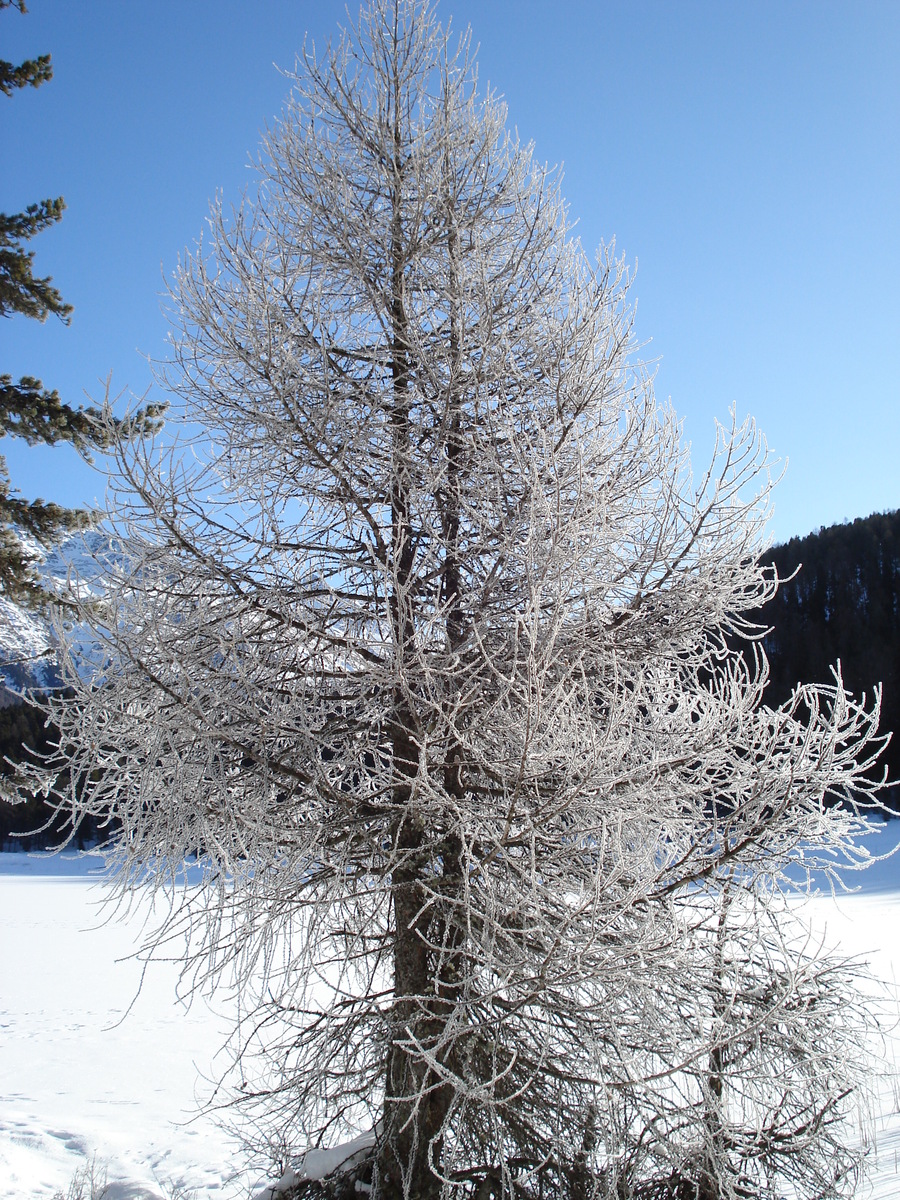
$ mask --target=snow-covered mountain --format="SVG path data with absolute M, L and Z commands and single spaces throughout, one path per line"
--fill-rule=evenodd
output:
M 61 681 L 54 648 L 56 641 L 54 631 L 45 617 L 0 596 L 0 707 L 17 702 L 25 689 L 57 687 Z M 102 569 L 102 561 L 109 553 L 109 538 L 104 532 L 89 531 L 67 540 L 63 545 L 44 555 L 41 573 L 49 589 L 63 592 L 72 580 L 79 580 L 79 586 L 90 586 Z
M 7 599 L 0 598 L 0 707 L 17 702 L 21 691 L 27 688 L 49 688 L 60 682 L 52 646 L 52 638 L 46 621 Z

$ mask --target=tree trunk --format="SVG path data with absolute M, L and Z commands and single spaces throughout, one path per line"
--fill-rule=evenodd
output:
M 395 71 L 392 251 L 392 354 L 393 402 L 391 414 L 393 457 L 391 502 L 392 572 L 391 617 L 398 678 L 393 700 L 392 761 L 395 854 L 401 859 L 391 878 L 394 925 L 394 1001 L 386 1077 L 384 1128 L 377 1159 L 376 1186 L 377 1200 L 432 1200 L 440 1195 L 440 1183 L 432 1169 L 440 1160 L 439 1140 L 447 1109 L 445 1089 L 428 1090 L 430 1071 L 410 1042 L 428 1043 L 434 1039 L 434 989 L 428 946 L 429 927 L 433 919 L 430 910 L 423 913 L 425 894 L 422 880 L 432 853 L 427 845 L 423 820 L 412 804 L 412 789 L 419 765 L 415 715 L 403 687 L 405 661 L 414 655 L 416 634 L 411 583 L 416 553 L 411 519 L 409 471 L 409 341 L 404 289 L 405 258 L 402 213 L 403 162 L 401 145 L 399 80 Z

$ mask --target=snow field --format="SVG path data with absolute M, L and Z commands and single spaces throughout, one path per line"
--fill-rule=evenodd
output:
M 196 997 L 189 1008 L 177 1000 L 177 964 L 156 962 L 143 974 L 142 964 L 130 957 L 139 945 L 143 919 L 139 912 L 124 920 L 108 920 L 98 904 L 100 887 L 86 875 L 19 875 L 0 872 L 0 961 L 4 966 L 0 995 L 0 1198 L 51 1197 L 60 1189 L 64 1194 L 74 1173 L 93 1153 L 107 1168 L 112 1187 L 107 1200 L 143 1200 L 171 1195 L 178 1189 L 196 1189 L 198 1196 L 244 1196 L 251 1181 L 235 1170 L 235 1149 L 209 1116 L 195 1119 L 197 1103 L 209 1090 L 203 1079 L 216 1075 L 215 1057 L 231 1026 L 211 1003 Z M 25 856 L 2 855 L 3 867 Z
M 174 962 L 153 962 L 146 972 L 134 955 L 140 944 L 147 908 L 111 920 L 100 903 L 103 893 L 87 859 L 44 859 L 0 853 L 0 1200 L 50 1200 L 93 1155 L 108 1168 L 109 1200 L 166 1200 L 177 1195 L 242 1200 L 265 1185 L 258 1172 L 245 1171 L 239 1150 L 209 1114 L 197 1116 L 197 1104 L 210 1096 L 210 1083 L 228 1064 L 218 1053 L 232 1028 L 228 1002 L 195 997 L 189 1007 L 178 999 L 178 965 Z M 900 966 L 900 860 L 899 855 L 848 879 L 862 890 L 847 896 L 819 895 L 805 909 L 817 938 L 870 962 L 873 974 L 894 986 Z M 900 1193 L 900 1032 L 888 1012 L 885 1045 L 873 1047 L 884 1065 L 875 1082 L 876 1108 L 858 1133 L 871 1148 L 871 1178 L 860 1190 L 860 1200 L 895 1200 Z M 887 827 L 891 845 L 900 838 L 900 821 Z M 883 837 L 872 843 L 875 853 L 887 848 Z
M 859 1137 L 869 1148 L 868 1178 L 859 1189 L 859 1200 L 896 1200 L 900 1195 L 900 994 L 897 987 L 900 964 L 900 891 L 867 890 L 848 896 L 818 896 L 809 901 L 807 915 L 814 932 L 822 934 L 826 944 L 868 963 L 872 976 L 888 984 L 888 996 L 877 1003 L 884 1027 L 884 1040 L 873 1045 L 873 1054 L 881 1064 L 873 1082 L 874 1104 L 872 1113 L 860 1124 Z M 900 871 L 900 863 L 893 859 L 883 866 L 894 872 Z M 867 887 L 864 873 L 859 878 L 860 886 Z M 872 868 L 877 876 L 880 864 Z

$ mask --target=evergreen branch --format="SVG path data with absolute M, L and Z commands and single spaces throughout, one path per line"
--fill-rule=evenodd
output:
M 0 317 L 18 313 L 43 321 L 51 314 L 69 324 L 72 306 L 64 302 L 58 290 L 53 286 L 51 277 L 36 278 L 33 273 L 34 252 L 24 250 L 22 243 L 60 220 L 65 207 L 64 198 L 58 197 L 29 205 L 24 213 L 0 214 Z
M 120 441 L 151 435 L 161 427 L 160 419 L 166 405 L 149 405 L 123 419 L 110 419 L 98 408 L 75 408 L 60 401 L 57 390 L 45 390 L 40 380 L 24 375 L 16 385 L 7 373 L 0 376 L 0 437 L 6 434 L 23 438 L 29 445 L 67 442 L 90 461 L 89 449 L 107 450 Z
M 26 86 L 37 87 L 51 79 L 53 74 L 50 55 L 42 55 L 35 59 L 29 59 L 16 66 L 5 60 L 0 60 L 0 91 L 8 97 L 13 91 Z M 0 0 L 0 11 L 12 7 L 22 14 L 28 12 L 24 0 Z
M 14 90 L 28 86 L 37 87 L 51 79 L 53 73 L 50 55 L 42 55 L 35 59 L 29 59 L 16 66 L 5 60 L 0 60 L 0 91 L 7 96 L 11 96 Z

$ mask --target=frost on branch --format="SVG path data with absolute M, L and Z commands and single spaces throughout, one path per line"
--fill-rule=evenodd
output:
M 846 696 L 839 677 L 773 711 L 761 703 L 767 664 L 747 618 L 778 586 L 758 565 L 770 485 L 766 447 L 750 421 L 720 427 L 708 471 L 694 478 L 678 423 L 633 355 L 626 266 L 607 248 L 592 266 L 571 234 L 556 179 L 507 131 L 502 103 L 476 92 L 468 42 L 444 35 L 429 4 L 383 0 L 325 54 L 302 53 L 286 113 L 264 142 L 256 186 L 235 212 L 214 205 L 207 242 L 181 263 L 173 288 L 173 357 L 164 375 L 182 422 L 168 444 L 122 448 L 114 513 L 119 553 L 95 627 L 106 657 L 88 682 L 68 663 L 77 701 L 53 707 L 72 782 L 59 804 L 109 818 L 111 852 L 124 893 L 148 879 L 173 895 L 159 945 L 188 941 L 187 972 L 199 985 L 235 978 L 247 1015 L 236 1035 L 238 1091 L 275 1138 L 297 1148 L 332 1146 L 377 1128 L 372 1187 L 379 1197 L 776 1197 L 794 1184 L 824 1198 L 850 1194 L 857 1166 L 843 1127 L 862 1022 L 849 969 L 818 959 L 787 930 L 779 897 L 787 868 L 851 854 L 861 806 L 871 802 L 877 709 Z M 171 866 L 193 853 L 206 864 L 202 886 L 178 891 Z M 270 1068 L 253 1073 L 257 1048 Z

